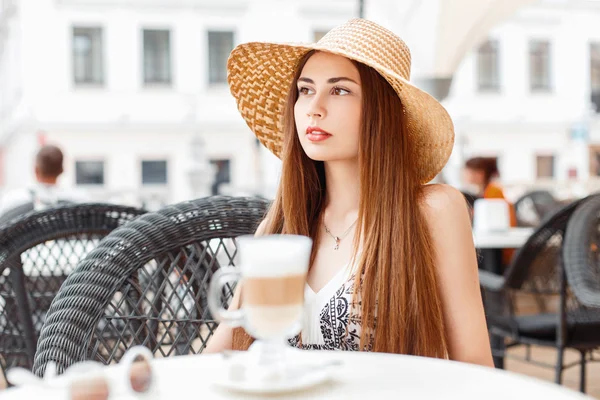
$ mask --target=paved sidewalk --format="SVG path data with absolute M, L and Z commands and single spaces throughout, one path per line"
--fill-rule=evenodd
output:
M 520 373 L 548 381 L 554 382 L 554 370 L 552 369 L 541 367 L 525 362 L 508 358 L 505 362 L 506 369 L 510 371 Z M 587 381 L 587 394 L 593 397 L 600 399 L 600 362 L 587 363 L 586 377 Z M 532 359 L 551 364 L 556 363 L 556 351 L 552 349 L 548 348 L 532 346 Z M 575 390 L 579 390 L 579 380 L 580 370 L 577 365 L 563 372 L 563 385 Z M 574 351 L 566 351 L 565 356 L 565 363 L 567 364 L 579 360 L 579 353 Z M 525 355 L 525 347 L 516 347 L 509 350 L 509 353 L 522 357 Z M 600 359 L 600 350 L 597 355 L 596 359 Z

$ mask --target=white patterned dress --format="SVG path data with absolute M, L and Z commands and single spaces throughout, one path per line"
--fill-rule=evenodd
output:
M 349 350 L 358 351 L 360 346 L 360 305 L 353 308 L 352 304 L 354 291 L 354 282 L 355 274 L 348 263 L 320 290 L 316 294 L 307 283 L 305 289 L 305 308 L 303 320 L 303 327 L 300 341 L 300 335 L 290 339 L 289 343 L 293 346 L 303 349 L 322 350 Z

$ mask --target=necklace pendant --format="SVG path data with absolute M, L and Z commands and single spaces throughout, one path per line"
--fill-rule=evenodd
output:
M 335 239 L 336 244 L 334 248 L 334 250 L 338 250 L 339 248 L 340 243 L 341 239 L 337 237 Z

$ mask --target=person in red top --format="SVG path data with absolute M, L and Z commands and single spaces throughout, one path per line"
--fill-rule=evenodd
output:
M 506 200 L 509 206 L 510 224 L 511 227 L 516 227 L 517 223 L 515 210 L 513 204 L 508 201 L 505 196 L 502 188 L 495 180 L 499 177 L 499 173 L 497 165 L 497 161 L 495 157 L 476 157 L 468 160 L 465 164 L 465 180 L 471 185 L 478 188 L 477 196 L 486 199 L 502 199 Z M 509 263 L 514 253 L 514 249 L 506 249 L 503 253 L 503 260 L 505 265 Z
M 495 181 L 499 176 L 496 158 L 490 157 L 476 157 L 468 160 L 465 165 L 465 178 L 468 183 L 478 188 L 477 196 L 487 199 L 493 199 L 498 198 L 506 200 L 502 187 Z M 510 226 L 517 226 L 516 217 L 513 205 L 508 201 L 510 208 Z

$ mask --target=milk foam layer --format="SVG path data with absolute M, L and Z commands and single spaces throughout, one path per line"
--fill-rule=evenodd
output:
M 306 236 L 292 235 L 265 235 L 267 236 L 255 237 L 247 236 L 239 238 L 238 242 L 242 272 L 245 277 L 270 277 L 301 274 L 307 273 L 312 245 L 312 240 Z

